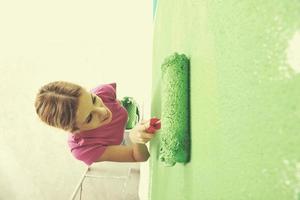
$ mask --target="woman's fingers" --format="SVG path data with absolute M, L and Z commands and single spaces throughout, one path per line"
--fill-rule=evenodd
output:
M 145 139 L 140 138 L 140 143 L 144 143 L 143 144 L 147 142 Z
M 154 136 L 153 134 L 149 134 L 144 132 L 141 132 L 137 135 L 139 142 L 145 143 L 151 140 Z
M 142 143 L 143 144 L 148 142 L 149 140 L 150 142 L 150 139 L 142 138 L 138 138 L 140 137 L 134 139 L 135 143 Z
M 154 134 L 142 133 L 141 136 L 142 138 L 151 139 L 154 137 Z
M 140 123 L 139 127 L 138 128 L 139 131 L 146 131 L 146 128 L 147 130 L 150 126 L 150 122 L 148 119 L 148 121 Z
M 143 120 L 142 122 L 138 123 L 135 127 L 130 133 L 130 139 L 131 139 L 133 143 L 142 143 L 142 144 L 146 143 L 152 139 L 155 135 L 155 134 L 148 133 L 147 130 L 150 126 L 150 120 Z
M 150 142 L 150 139 L 140 138 L 139 141 L 140 143 L 144 143 L 143 144 L 148 142 L 149 140 Z

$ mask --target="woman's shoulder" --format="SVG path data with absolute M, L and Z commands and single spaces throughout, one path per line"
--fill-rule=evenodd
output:
M 116 100 L 116 83 L 112 83 L 108 84 L 103 84 L 99 85 L 96 87 L 91 89 L 90 92 L 91 92 L 100 97 L 105 101 L 112 101 Z

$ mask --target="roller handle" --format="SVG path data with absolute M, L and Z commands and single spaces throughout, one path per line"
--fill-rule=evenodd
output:
M 150 127 L 145 131 L 152 134 L 153 134 L 158 130 L 161 128 L 161 123 L 160 119 L 156 118 L 151 118 L 150 121 Z

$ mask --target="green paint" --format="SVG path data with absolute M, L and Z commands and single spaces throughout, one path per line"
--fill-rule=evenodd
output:
M 207 0 L 161 0 L 158 5 L 155 21 L 153 61 L 152 116 L 161 116 L 161 76 L 160 67 L 165 57 L 174 52 L 183 52 L 190 57 L 191 72 L 191 161 L 185 165 L 179 163 L 171 168 L 166 167 L 159 162 L 159 136 L 151 142 L 150 179 L 150 196 L 152 200 L 167 199 L 242 200 L 261 200 L 272 199 L 277 200 L 298 199 L 300 188 L 300 147 L 299 143 L 300 123 L 300 75 L 297 66 L 290 66 L 293 62 L 289 62 L 289 50 L 290 42 L 300 30 L 300 1 L 296 0 L 284 1 L 261 0 L 229 1 Z
M 175 53 L 167 57 L 161 67 L 162 77 L 162 85 L 161 83 L 162 91 L 162 113 L 161 122 L 163 125 L 160 134 L 160 151 L 159 155 L 161 161 L 165 162 L 166 166 L 172 166 L 176 164 L 176 162 L 185 163 L 189 161 L 190 157 L 190 126 L 189 83 L 189 60 L 186 55 L 176 53 Z

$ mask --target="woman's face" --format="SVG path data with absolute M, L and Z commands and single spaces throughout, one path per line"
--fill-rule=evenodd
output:
M 83 131 L 97 128 L 106 124 L 110 123 L 112 119 L 112 114 L 110 110 L 106 107 L 101 98 L 94 94 L 89 92 L 84 89 L 82 89 L 82 93 L 80 97 L 79 98 L 79 102 L 78 109 L 76 115 L 76 122 L 78 127 L 80 131 Z

